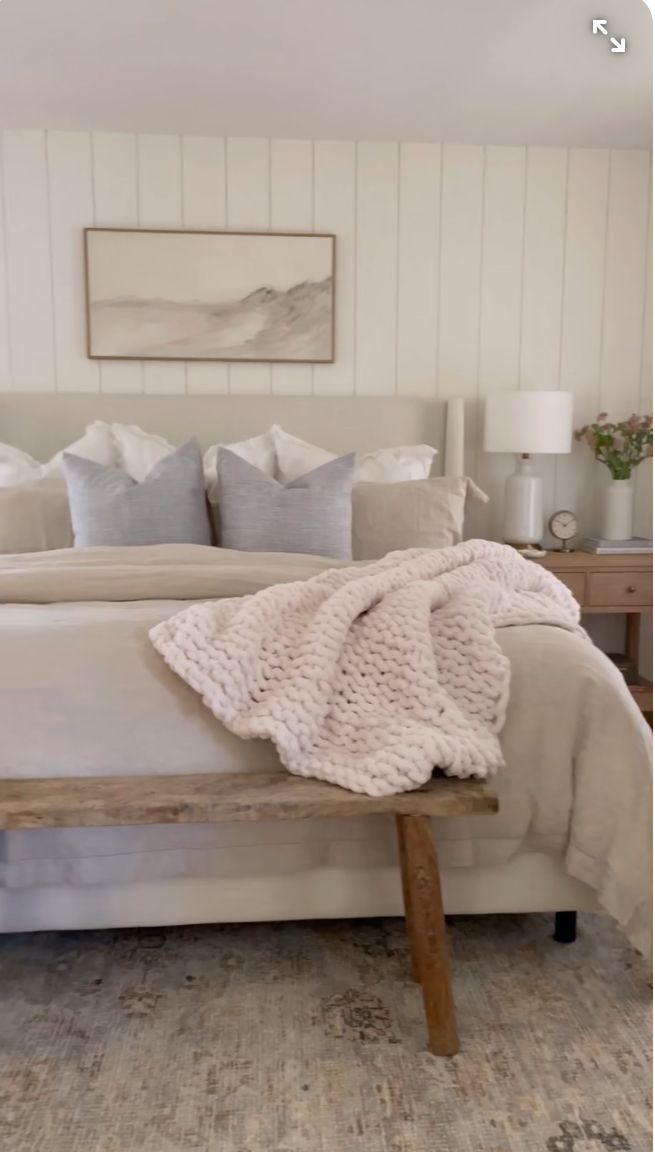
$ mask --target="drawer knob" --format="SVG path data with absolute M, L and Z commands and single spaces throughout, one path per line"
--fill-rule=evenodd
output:
M 636 586 L 633 584 L 631 584 L 627 586 L 627 592 L 631 594 L 635 593 L 637 590 Z

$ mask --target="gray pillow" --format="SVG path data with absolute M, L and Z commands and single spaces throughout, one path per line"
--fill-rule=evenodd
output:
M 68 490 L 75 545 L 79 547 L 100 546 L 125 546 L 170 543 L 211 544 L 211 531 L 206 502 L 202 457 L 198 442 L 191 440 L 162 459 L 141 483 L 137 483 L 124 471 L 95 463 L 68 453 L 63 455 L 63 467 Z
M 336 558 L 351 558 L 352 488 L 355 463 L 354 454 L 335 459 L 285 485 L 225 448 L 219 448 L 217 459 L 217 482 L 210 496 L 216 535 L 223 547 L 246 551 L 268 551 L 312 554 Z

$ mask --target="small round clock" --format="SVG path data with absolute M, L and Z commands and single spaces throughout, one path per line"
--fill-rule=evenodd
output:
M 578 534 L 578 523 L 575 514 L 568 510 L 561 510 L 555 512 L 550 518 L 548 524 L 548 528 L 551 535 L 561 542 L 561 551 L 565 552 L 572 551 L 566 543 Z

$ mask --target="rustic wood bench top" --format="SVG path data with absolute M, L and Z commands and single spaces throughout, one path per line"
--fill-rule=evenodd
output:
M 489 782 L 436 777 L 415 791 L 382 797 L 371 797 L 346 791 L 334 785 L 281 772 L 98 778 L 66 778 L 0 781 L 0 830 L 23 829 L 297 819 L 370 815 L 386 813 L 395 815 L 412 976 L 422 988 L 430 1052 L 443 1056 L 455 1055 L 459 1046 L 437 857 L 429 818 L 497 812 L 498 794 Z
M 89 827 L 155 824 L 302 819 L 318 817 L 356 816 L 386 813 L 401 815 L 456 816 L 498 810 L 497 792 L 488 782 L 436 777 L 417 790 L 385 797 L 372 797 L 348 791 L 332 784 L 298 777 L 279 771 L 247 773 L 9 780 L 0 780 L 0 829 L 10 830 L 43 827 Z

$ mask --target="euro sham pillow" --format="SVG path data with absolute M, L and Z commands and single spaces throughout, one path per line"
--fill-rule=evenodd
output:
M 219 448 L 217 454 L 217 482 L 209 495 L 216 536 L 222 547 L 247 551 L 303 553 L 345 559 L 351 558 L 352 504 L 351 500 L 354 466 L 354 455 L 337 458 L 286 485 L 267 475 L 228 449 Z
M 0 554 L 30 553 L 71 547 L 73 543 L 73 534 L 66 486 L 63 478 L 42 479 L 34 483 L 24 483 L 0 488 Z
M 109 546 L 127 546 L 170 543 L 211 544 L 211 530 L 207 507 L 201 451 L 197 442 L 192 440 L 176 449 L 159 462 L 142 482 L 138 483 L 125 472 L 116 468 L 108 468 L 67 453 L 64 457 L 64 467 L 76 547 Z
M 147 433 L 137 425 L 125 425 L 114 423 L 110 427 L 117 446 L 119 464 L 135 481 L 142 482 L 157 464 L 175 450 L 175 446 L 159 435 Z M 232 444 L 224 445 L 233 452 L 270 475 L 275 475 L 275 449 L 271 430 L 260 435 Z M 216 458 L 219 444 L 208 448 L 204 456 L 205 477 L 206 487 L 210 488 L 216 479 Z
M 414 445 L 381 449 L 356 455 L 355 483 L 368 482 L 392 483 L 408 480 L 420 480 L 429 477 L 437 450 L 427 445 Z M 284 431 L 280 426 L 274 425 L 271 430 L 274 441 L 277 464 L 277 477 L 284 483 L 288 483 L 323 464 L 335 459 L 335 455 L 319 446 L 313 445 Z
M 63 484 L 63 456 L 66 451 L 86 459 L 108 466 L 112 466 L 118 463 L 117 448 L 113 435 L 109 426 L 101 421 L 97 421 L 87 426 L 82 437 L 58 453 L 48 462 L 42 463 L 23 451 L 5 443 L 0 443 L 0 488 L 8 487 L 19 484 L 33 484 L 43 480 L 60 480 Z
M 460 542 L 463 537 L 465 513 L 471 502 L 487 503 L 488 497 L 467 477 L 439 477 L 420 481 L 405 481 L 394 484 L 384 483 L 364 483 L 355 485 L 352 496 L 353 514 L 352 547 L 354 560 L 375 560 L 393 551 L 414 548 L 443 548 Z

